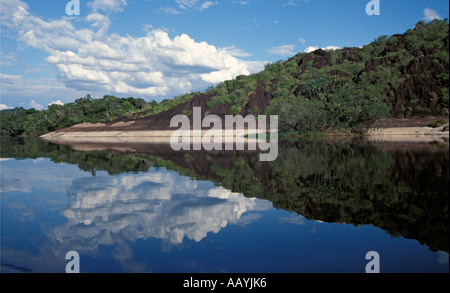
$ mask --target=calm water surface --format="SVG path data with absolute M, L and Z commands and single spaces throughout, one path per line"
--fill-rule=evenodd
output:
M 80 272 L 365 272 L 367 251 L 379 252 L 381 272 L 449 272 L 449 224 L 448 209 L 449 151 L 448 144 L 412 144 L 370 143 L 362 141 L 314 142 L 309 141 L 281 142 L 278 159 L 273 162 L 258 162 L 258 154 L 249 152 L 174 152 L 162 145 L 56 145 L 36 139 L 1 139 L 1 268 L 3 272 L 64 272 L 67 262 L 64 255 L 71 250 L 80 253 Z

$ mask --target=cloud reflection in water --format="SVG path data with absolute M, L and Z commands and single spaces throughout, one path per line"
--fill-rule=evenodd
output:
M 193 181 L 187 177 L 182 177 L 173 172 L 151 170 L 147 173 L 131 174 L 124 174 L 117 176 L 99 176 L 82 178 L 74 180 L 68 191 L 70 198 L 70 207 L 62 211 L 68 222 L 55 228 L 52 232 L 52 237 L 76 250 L 90 249 L 100 244 L 113 244 L 117 241 L 117 237 L 131 241 L 139 239 L 158 238 L 173 244 L 182 244 L 184 237 L 198 242 L 205 238 L 209 232 L 217 233 L 223 228 L 230 224 L 237 223 L 245 212 L 268 209 L 273 206 L 270 202 L 253 198 L 247 198 L 239 193 L 235 193 L 206 181 Z

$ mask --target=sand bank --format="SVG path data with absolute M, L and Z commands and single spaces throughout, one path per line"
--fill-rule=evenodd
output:
M 144 131 L 138 130 L 140 131 L 72 131 L 66 132 L 62 131 L 52 132 L 41 136 L 41 138 L 57 143 L 70 142 L 87 142 L 110 143 L 170 143 L 171 136 L 173 135 L 176 130 Z M 218 130 L 213 133 L 217 136 L 222 136 L 222 141 L 232 138 L 233 142 L 242 141 L 248 141 L 253 139 L 246 138 L 245 135 L 251 135 L 256 133 L 256 131 L 252 131 L 244 130 L 241 136 L 237 136 L 232 132 Z M 192 142 L 201 142 L 207 131 L 210 136 L 213 132 L 210 130 L 203 130 L 200 132 L 195 132 L 189 129 L 188 131 L 179 133 L 190 136 Z
M 88 142 L 111 143 L 170 143 L 170 139 L 175 130 L 153 131 L 82 131 L 80 128 L 80 131 L 72 131 L 66 132 L 62 131 L 52 132 L 41 136 L 41 138 L 57 143 L 68 142 Z M 424 142 L 443 141 L 448 140 L 449 135 L 448 131 L 442 131 L 443 127 L 436 128 L 426 127 L 390 127 L 388 128 L 378 128 L 370 130 L 367 134 L 367 139 L 375 141 Z M 195 136 L 191 130 L 189 134 L 193 142 L 201 139 L 208 130 L 202 130 L 201 136 Z M 218 135 L 222 135 L 223 138 L 233 136 L 235 134 L 219 131 Z M 251 134 L 246 131 L 244 134 Z M 248 139 L 241 137 L 245 140 L 249 140 Z
M 369 140 L 378 141 L 387 141 L 410 142 L 432 142 L 434 141 L 443 142 L 449 138 L 449 131 L 443 131 L 444 126 L 436 128 L 426 127 L 398 127 L 380 128 L 372 129 L 368 131 L 367 136 Z

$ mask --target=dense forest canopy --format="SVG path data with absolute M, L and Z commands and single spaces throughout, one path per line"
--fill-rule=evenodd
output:
M 326 132 L 337 131 L 363 133 L 380 118 L 409 118 L 422 115 L 449 117 L 449 26 L 448 19 L 436 20 L 426 23 L 420 20 L 415 27 L 402 34 L 378 37 L 371 43 L 361 48 L 351 47 L 335 50 L 318 50 L 308 53 L 300 53 L 285 61 L 279 61 L 265 65 L 264 71 L 246 76 L 242 75 L 209 88 L 203 93 L 190 93 L 160 102 L 147 102 L 140 98 L 120 98 L 108 95 L 100 99 L 92 99 L 89 95 L 64 105 L 51 105 L 45 110 L 16 108 L 1 111 L 1 123 L 0 136 L 36 136 L 81 123 L 106 122 L 122 117 L 121 119 L 143 119 L 162 112 L 172 110 L 176 105 L 188 104 L 196 99 L 208 97 L 208 101 L 202 111 L 207 114 L 255 114 L 278 115 L 281 131 L 309 132 L 314 131 Z M 191 111 L 186 107 L 180 107 L 180 114 L 189 115 Z

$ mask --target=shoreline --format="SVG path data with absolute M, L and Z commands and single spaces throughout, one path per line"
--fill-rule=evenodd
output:
M 40 138 L 57 143 L 71 142 L 82 143 L 91 143 L 89 142 L 101 143 L 170 143 L 171 138 L 174 133 L 178 132 L 178 138 L 181 134 L 184 138 L 186 136 L 190 138 L 191 143 L 201 143 L 205 133 L 209 132 L 210 137 L 212 133 L 216 136 L 222 137 L 222 142 L 249 142 L 256 139 L 246 137 L 244 136 L 257 134 L 257 130 L 252 131 L 242 130 L 241 135 L 239 136 L 235 135 L 233 130 L 230 132 L 226 130 L 225 131 L 219 130 L 214 131 L 208 130 L 195 131 L 191 130 L 182 131 L 174 129 L 176 130 L 134 130 L 128 131 L 124 130 L 110 131 L 67 131 L 69 132 L 59 131 L 53 132 L 40 136 Z
M 369 140 L 374 141 L 389 141 L 396 142 L 394 141 L 403 142 L 434 142 L 432 141 L 445 142 L 449 137 L 449 131 L 442 131 L 445 126 L 434 128 L 426 126 L 414 126 L 410 127 L 397 127 L 375 128 L 369 130 L 366 136 Z
M 41 136 L 42 139 L 57 143 L 70 142 L 79 142 L 122 143 L 170 143 L 171 136 L 176 130 L 134 130 L 130 131 L 124 130 L 116 131 L 61 131 L 51 132 Z M 372 141 L 425 142 L 434 142 L 432 141 L 445 142 L 449 137 L 449 131 L 442 131 L 443 126 L 435 128 L 424 126 L 415 126 L 411 127 L 396 127 L 374 128 L 368 131 L 365 137 Z M 253 138 L 241 137 L 235 137 L 233 132 L 229 133 L 218 130 L 219 133 L 214 134 L 222 136 L 223 140 L 233 137 L 233 141 L 241 140 L 249 141 Z M 183 133 L 183 135 L 189 135 L 192 141 L 200 140 L 208 130 L 203 130 L 195 135 L 191 129 L 188 133 Z M 244 135 L 251 134 L 247 131 L 243 131 Z

